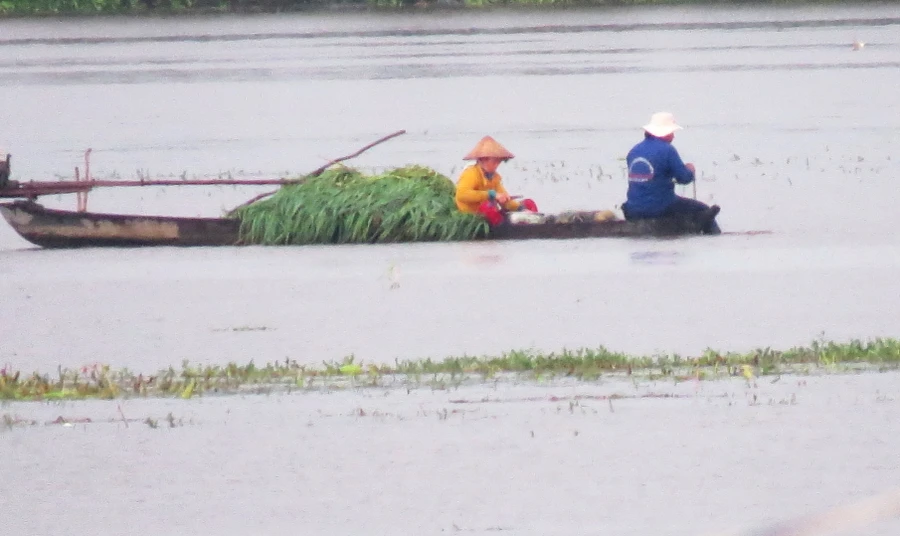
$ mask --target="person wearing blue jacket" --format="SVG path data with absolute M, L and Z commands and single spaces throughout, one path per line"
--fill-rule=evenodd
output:
M 688 184 L 695 180 L 695 169 L 692 163 L 684 163 L 672 143 L 676 131 L 682 129 L 675 121 L 673 114 L 666 112 L 659 112 L 652 115 L 650 123 L 644 126 L 645 139 L 633 147 L 627 155 L 628 181 L 627 200 L 622 206 L 623 212 L 627 220 L 662 217 L 686 213 L 705 213 L 703 219 L 708 221 L 703 230 L 706 234 L 718 234 L 720 230 L 715 220 L 720 208 L 715 205 L 711 207 L 697 200 L 675 195 L 675 183 Z

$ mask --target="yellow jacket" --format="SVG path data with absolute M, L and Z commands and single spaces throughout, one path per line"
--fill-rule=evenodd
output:
M 481 168 L 477 163 L 469 166 L 463 171 L 458 180 L 456 186 L 455 201 L 460 211 L 470 213 L 476 213 L 481 203 L 489 200 L 491 191 L 509 195 L 502 183 L 502 178 L 499 173 L 495 173 L 491 179 L 486 178 Z M 518 201 L 510 200 L 503 205 L 504 210 L 517 211 L 520 205 Z

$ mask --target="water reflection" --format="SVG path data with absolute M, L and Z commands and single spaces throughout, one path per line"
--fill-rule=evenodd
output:
M 630 257 L 631 263 L 641 265 L 677 265 L 683 254 L 681 251 L 670 250 L 668 251 L 645 251 L 631 252 Z

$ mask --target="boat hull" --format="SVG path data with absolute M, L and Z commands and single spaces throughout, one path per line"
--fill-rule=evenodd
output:
M 0 204 L 0 213 L 18 234 L 31 243 L 46 248 L 171 246 L 184 247 L 241 245 L 239 220 L 226 218 L 198 218 L 107 214 L 49 209 L 30 201 L 18 201 Z M 484 240 L 571 239 L 608 237 L 672 237 L 702 233 L 703 222 L 689 216 L 630 221 L 617 220 L 600 222 L 588 221 L 577 221 L 562 223 L 503 224 L 493 228 Z
M 36 203 L 19 201 L 7 204 L 0 204 L 0 213 L 18 234 L 31 243 L 46 248 L 113 247 L 164 246 L 213 246 L 236 245 L 239 240 L 239 221 L 225 218 L 197 218 L 104 214 L 47 209 Z
M 703 223 L 688 215 L 683 216 L 637 220 L 633 221 L 615 220 L 599 222 L 587 221 L 575 221 L 563 223 L 529 224 L 514 224 L 504 223 L 492 229 L 487 239 L 498 240 L 557 239 L 606 238 L 674 237 L 702 233 Z

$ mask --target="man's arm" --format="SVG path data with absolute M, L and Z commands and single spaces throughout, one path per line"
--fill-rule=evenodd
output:
M 695 180 L 695 173 L 693 165 L 684 163 L 674 146 L 670 146 L 669 163 L 673 176 L 678 184 L 688 184 Z

